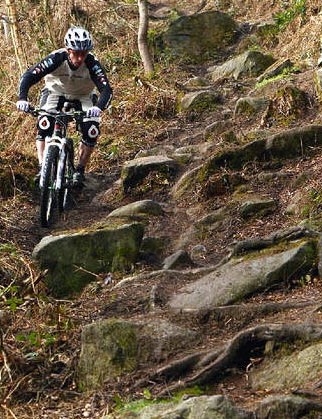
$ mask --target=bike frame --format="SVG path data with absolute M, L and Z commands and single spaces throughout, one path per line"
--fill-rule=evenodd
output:
M 67 117 L 68 115 L 66 113 L 66 117 L 60 115 L 56 117 L 54 131 L 52 137 L 46 137 L 45 141 L 45 145 L 43 157 L 43 161 L 44 161 L 48 152 L 48 148 L 54 146 L 59 148 L 59 156 L 57 173 L 55 185 L 55 190 L 59 190 L 63 187 L 62 183 L 64 172 L 64 164 L 66 157 L 66 147 L 67 143 L 66 134 L 68 121 Z M 44 165 L 42 165 L 40 181 L 40 188 L 44 187 Z M 71 161 L 73 169 L 74 171 L 74 162 Z M 63 118 L 67 120 L 63 122 Z M 50 113 L 47 114 L 55 116 Z

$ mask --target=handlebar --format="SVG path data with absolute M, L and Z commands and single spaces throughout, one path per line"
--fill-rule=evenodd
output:
M 85 111 L 71 110 L 73 111 L 49 111 L 41 108 L 37 108 L 32 106 L 30 106 L 27 112 L 36 117 L 42 114 L 47 114 L 56 117 L 61 117 L 66 116 L 75 118 L 79 117 L 83 117 L 87 115 Z

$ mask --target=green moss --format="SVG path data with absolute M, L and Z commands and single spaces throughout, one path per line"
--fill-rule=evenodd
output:
M 115 409 L 118 414 L 122 414 L 122 412 L 125 416 L 127 412 L 139 413 L 144 407 L 157 404 L 165 406 L 165 410 L 170 404 L 176 404 L 182 401 L 184 397 L 190 396 L 200 396 L 205 394 L 205 390 L 197 386 L 192 387 L 188 387 L 183 390 L 177 392 L 172 398 L 168 399 L 152 399 L 149 391 L 144 389 L 143 393 L 147 396 L 143 399 L 132 401 L 126 401 L 119 398 L 115 399 L 116 405 L 116 409 Z
M 124 373 L 133 371 L 137 367 L 138 347 L 136 334 L 134 326 L 130 323 L 116 319 L 111 319 L 91 324 L 84 327 L 82 337 L 82 350 L 79 365 L 77 378 L 78 388 L 84 390 L 98 388 L 110 377 L 117 377 Z
M 238 111 L 239 114 L 243 114 L 245 117 L 253 115 L 255 112 L 255 108 L 248 102 L 250 101 L 245 100 L 244 101 L 240 102 L 242 101 L 239 102 Z
M 243 256 L 243 260 L 250 260 L 260 258 L 264 256 L 270 256 L 284 252 L 300 246 L 303 244 L 308 243 L 305 249 L 307 256 L 307 260 L 317 260 L 317 240 L 310 239 L 312 240 L 308 241 L 306 237 L 301 240 L 293 241 L 288 241 L 282 240 L 272 246 L 269 246 L 259 250 L 252 251 Z M 236 261 L 236 263 L 240 263 L 240 256 L 232 259 Z
M 12 255 L 16 255 L 18 252 L 18 248 L 12 243 L 2 243 L 4 244 L 0 244 L 0 254 L 4 254 L 8 253 Z
M 291 66 L 293 67 L 288 67 L 284 69 L 283 69 L 281 73 L 273 77 L 266 78 L 261 81 L 257 83 L 256 82 L 255 88 L 259 90 L 259 89 L 263 88 L 268 85 L 268 84 L 273 83 L 279 80 L 285 80 L 290 79 L 293 74 L 299 72 L 299 68 L 295 66 Z
M 124 224 L 124 220 L 122 225 L 115 228 L 111 226 L 102 228 L 92 232 L 69 234 L 52 241 L 40 248 L 36 256 L 42 269 L 48 270 L 45 281 L 51 292 L 56 296 L 65 296 L 77 293 L 83 289 L 85 285 L 94 280 L 98 274 L 103 272 L 116 271 L 125 272 L 131 269 L 133 264 L 136 260 L 143 235 L 144 229 L 143 224 L 139 223 Z M 118 220 L 114 222 L 118 225 Z

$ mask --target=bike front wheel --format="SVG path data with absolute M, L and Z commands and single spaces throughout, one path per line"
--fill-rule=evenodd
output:
M 56 205 L 56 181 L 58 164 L 59 154 L 59 148 L 56 146 L 50 146 L 43 163 L 42 176 L 43 182 L 42 182 L 40 198 L 40 221 L 42 227 L 49 227 L 53 221 Z
M 71 196 L 73 180 L 74 166 L 74 155 L 73 142 L 71 139 L 67 139 L 67 146 L 66 157 L 64 163 L 63 176 L 61 188 L 58 192 L 58 207 L 60 213 L 71 207 L 72 200 L 72 196 Z

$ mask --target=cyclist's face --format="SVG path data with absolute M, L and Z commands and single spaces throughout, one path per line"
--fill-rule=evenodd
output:
M 68 51 L 69 59 L 73 66 L 78 68 L 79 67 L 83 64 L 88 53 L 88 51 L 77 51 L 70 49 L 68 49 Z

